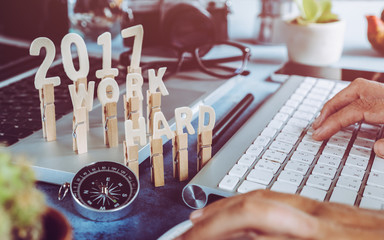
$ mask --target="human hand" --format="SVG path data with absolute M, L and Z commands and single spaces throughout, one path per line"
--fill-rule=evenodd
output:
M 275 239 L 355 239 L 384 239 L 384 211 L 378 211 L 363 209 L 336 203 L 324 202 L 320 202 L 297 195 L 286 194 L 265 190 L 259 190 L 245 194 L 223 199 L 213 203 L 202 209 L 193 212 L 190 217 L 194 225 L 191 229 L 179 237 L 178 240 L 199 239 L 199 240 L 210 239 Z
M 315 121 L 312 126 L 315 130 L 312 137 L 316 140 L 323 140 L 330 137 L 341 129 L 357 122 L 362 121 L 372 124 L 379 124 L 384 123 L 384 85 L 380 83 L 359 78 L 355 80 L 347 87 L 341 91 L 325 104 L 319 116 Z M 374 148 L 375 153 L 381 157 L 384 157 L 384 139 L 380 139 L 375 143 Z

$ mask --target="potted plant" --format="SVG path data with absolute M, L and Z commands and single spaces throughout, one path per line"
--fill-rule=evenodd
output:
M 13 158 L 10 154 L 0 151 L 0 233 L 1 239 L 11 240 L 16 239 L 21 240 L 26 239 L 30 240 L 39 239 L 71 239 L 71 228 L 68 222 L 60 212 L 46 206 L 44 196 L 41 192 L 36 189 L 34 173 L 23 157 Z M 60 236 L 56 235 L 52 235 L 52 231 L 59 233 Z M 53 225 L 57 222 L 57 226 Z M 63 227 L 68 229 L 63 230 Z
M 289 60 L 295 62 L 308 65 L 323 66 L 329 65 L 339 60 L 343 49 L 345 26 L 345 22 L 339 19 L 337 15 L 331 12 L 332 5 L 331 0 L 295 0 L 297 6 L 300 12 L 300 15 L 292 20 L 286 21 L 284 26 L 286 38 L 286 42 Z

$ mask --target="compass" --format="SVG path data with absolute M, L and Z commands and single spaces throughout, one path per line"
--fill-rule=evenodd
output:
M 63 199 L 67 193 L 69 189 L 73 198 L 75 207 L 80 214 L 89 219 L 99 221 L 112 221 L 122 218 L 128 214 L 131 209 L 130 205 L 134 200 L 138 194 L 139 190 L 139 183 L 135 174 L 127 167 L 119 163 L 108 161 L 102 161 L 93 163 L 84 167 L 78 171 L 72 180 L 71 184 L 67 183 L 63 184 L 59 191 L 59 200 Z

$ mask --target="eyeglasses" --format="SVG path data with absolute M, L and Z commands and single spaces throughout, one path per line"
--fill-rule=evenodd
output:
M 167 71 L 163 79 L 165 79 L 178 72 L 189 70 L 198 69 L 205 73 L 218 78 L 230 78 L 239 75 L 246 75 L 250 73 L 245 69 L 250 57 L 250 49 L 247 47 L 235 42 L 228 41 L 218 42 L 211 44 L 207 44 L 193 48 L 185 49 L 178 49 L 174 48 L 167 52 L 178 60 L 155 61 L 142 64 L 142 71 L 149 69 L 163 67 L 167 67 Z M 147 76 L 143 76 L 145 80 Z M 124 59 L 128 59 L 125 56 Z

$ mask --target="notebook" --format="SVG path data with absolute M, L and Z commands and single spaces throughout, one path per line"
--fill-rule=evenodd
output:
M 317 78 L 293 75 L 285 75 L 285 81 L 276 93 L 257 110 L 240 129 L 189 183 L 183 190 L 182 195 L 184 202 L 190 207 L 196 209 L 204 207 L 207 203 L 210 195 L 228 197 L 259 189 L 269 189 L 275 191 L 300 195 L 322 201 L 335 202 L 373 209 L 384 209 L 384 159 L 374 155 L 373 146 L 376 139 L 381 138 L 383 133 L 382 125 L 375 125 L 364 123 L 358 123 L 341 130 L 329 139 L 324 141 L 314 141 L 311 136 L 313 132 L 311 125 L 325 102 L 347 86 L 350 82 L 331 79 Z
M 99 101 L 95 98 L 93 110 L 90 114 L 90 130 L 88 134 L 88 152 L 83 154 L 76 154 L 72 149 L 72 105 L 68 89 L 68 84 L 72 84 L 64 72 L 59 51 L 62 37 L 68 32 L 67 1 L 59 0 L 35 0 L 31 1 L 16 0 L 12 1 L 2 1 L 0 10 L 0 143 L 6 147 L 11 153 L 24 154 L 31 160 L 39 181 L 60 184 L 71 181 L 75 173 L 84 166 L 93 162 L 103 160 L 109 160 L 124 163 L 122 143 L 124 139 L 123 95 L 125 90 L 125 67 L 120 67 L 118 61 L 112 62 L 112 67 L 118 67 L 121 73 L 116 79 L 119 85 L 121 94 L 118 103 L 118 114 L 119 146 L 115 148 L 109 148 L 104 145 L 101 107 Z M 41 127 L 40 104 L 38 92 L 34 87 L 34 77 L 45 56 L 35 57 L 29 56 L 29 46 L 33 39 L 43 36 L 50 38 L 55 44 L 58 53 L 54 62 L 48 71 L 47 76 L 61 76 L 61 85 L 55 88 L 55 97 L 57 140 L 52 142 L 46 142 L 43 138 Z M 223 84 L 219 83 L 217 91 L 209 93 L 205 90 L 194 89 L 175 85 L 168 86 L 169 96 L 163 98 L 162 105 L 162 111 L 172 126 L 175 107 L 190 106 L 196 113 L 197 107 L 200 103 L 213 104 L 215 94 L 224 93 L 231 83 L 230 81 Z M 99 81 L 95 76 L 95 71 L 101 68 L 101 53 L 95 57 L 90 57 L 90 70 L 87 81 L 96 81 L 96 88 Z M 140 163 L 149 157 L 149 146 L 145 145 L 139 151 Z M 149 87 L 145 84 L 143 88 L 143 93 Z M 78 60 L 74 59 L 74 65 L 78 64 Z

